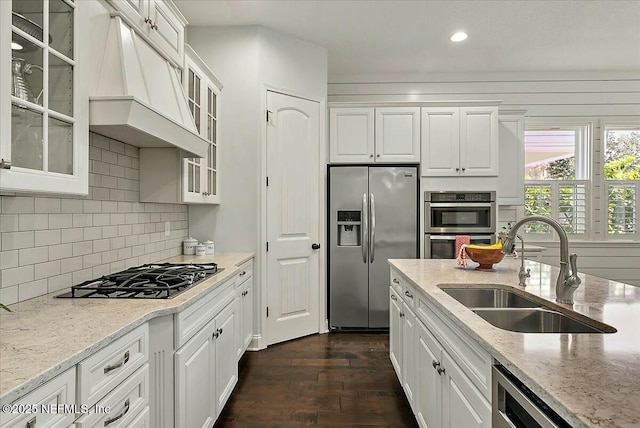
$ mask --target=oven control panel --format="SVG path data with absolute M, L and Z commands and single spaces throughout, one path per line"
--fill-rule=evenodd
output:
M 492 202 L 496 200 L 496 192 L 491 191 L 489 192 L 425 192 L 425 201 L 430 202 Z

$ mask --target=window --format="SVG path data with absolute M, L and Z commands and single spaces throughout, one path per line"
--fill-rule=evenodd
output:
M 590 230 L 589 224 L 591 220 L 589 207 L 591 187 L 591 162 L 590 149 L 591 123 L 580 123 L 552 124 L 535 122 L 527 125 L 525 132 L 525 215 L 540 215 L 553 218 L 559 222 L 567 233 L 581 239 L 588 237 Z M 555 239 L 554 234 L 549 225 L 542 223 L 529 223 L 524 226 L 524 233 L 530 235 L 534 240 Z
M 638 225 L 640 174 L 640 126 L 611 125 L 604 125 L 604 151 L 603 174 L 607 221 L 607 236 L 617 238 L 633 238 L 638 236 Z

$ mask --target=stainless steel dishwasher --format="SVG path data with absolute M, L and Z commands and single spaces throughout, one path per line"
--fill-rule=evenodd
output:
M 549 407 L 535 394 L 505 368 L 501 365 L 494 365 L 492 372 L 492 428 L 571 428 L 571 426 Z

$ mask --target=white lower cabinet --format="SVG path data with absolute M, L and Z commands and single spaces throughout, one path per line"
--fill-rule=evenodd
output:
M 454 329 L 453 325 L 443 320 L 422 296 L 417 296 L 412 286 L 401 280 L 404 293 L 400 294 L 390 286 L 390 358 L 419 424 L 423 428 L 491 428 L 490 382 L 491 357 L 463 333 Z M 397 273 L 392 272 L 392 278 L 398 278 Z
M 232 300 L 219 312 L 194 336 L 175 353 L 175 427 L 180 428 L 188 428 L 211 427 L 229 397 L 238 378 L 236 351 L 236 336 L 235 331 L 236 315 L 236 301 Z
M 241 270 L 237 279 L 238 284 L 237 289 L 236 296 L 238 303 L 238 311 L 237 346 L 237 355 L 238 359 L 242 356 L 250 344 L 253 338 L 253 278 L 252 271 L 254 262 L 250 261 L 241 266 Z

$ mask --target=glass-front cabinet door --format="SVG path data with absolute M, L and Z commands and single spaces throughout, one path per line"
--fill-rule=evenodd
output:
M 209 146 L 206 158 L 189 158 L 184 160 L 183 173 L 183 195 L 184 202 L 193 203 L 220 203 L 218 168 L 218 111 L 217 102 L 222 85 L 206 65 L 187 44 L 185 50 L 184 86 L 190 111 L 194 119 L 195 125 L 200 135 L 209 142 Z
M 88 98 L 85 84 L 80 82 L 82 69 L 77 37 L 79 29 L 78 0 L 0 0 L 0 51 L 1 57 L 0 86 L 0 190 L 76 194 L 86 194 L 88 190 Z

